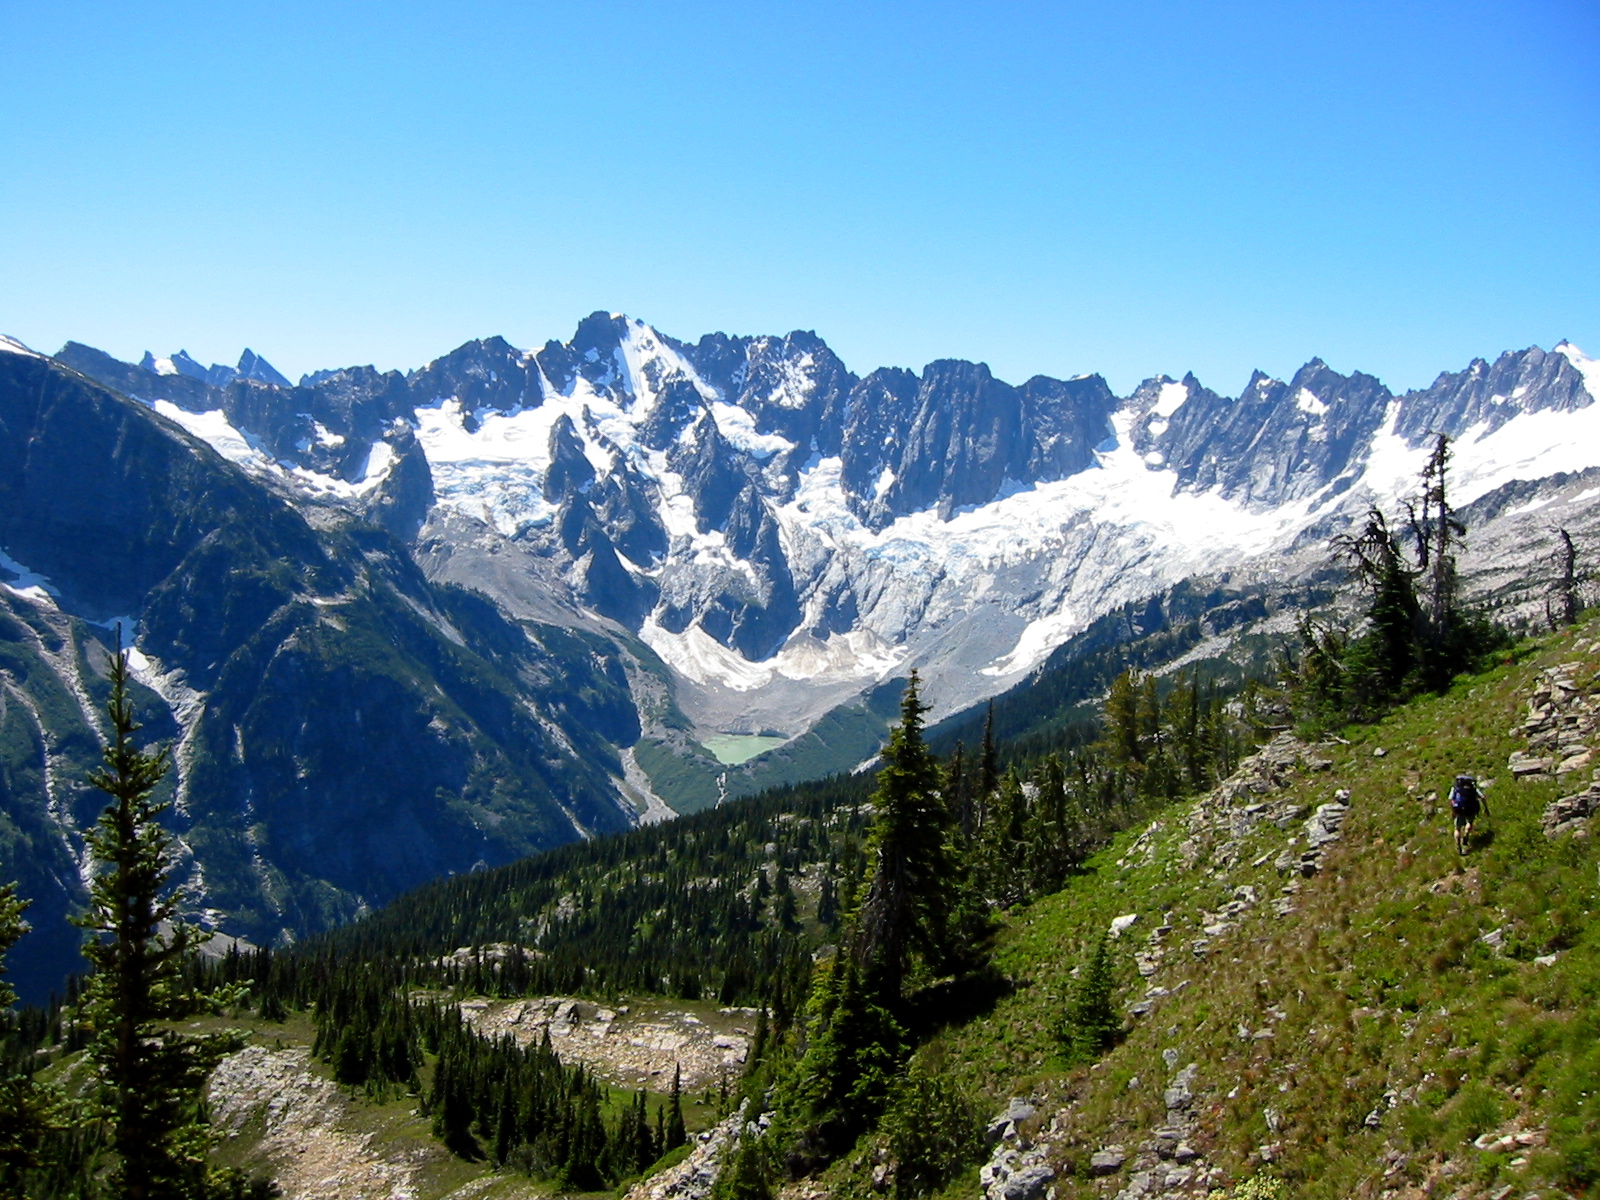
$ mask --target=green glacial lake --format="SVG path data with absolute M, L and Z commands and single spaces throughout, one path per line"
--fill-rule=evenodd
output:
M 766 751 L 783 744 L 789 739 L 780 736 L 737 734 L 719 734 L 703 739 L 701 744 L 722 763 L 728 765 L 740 764 Z

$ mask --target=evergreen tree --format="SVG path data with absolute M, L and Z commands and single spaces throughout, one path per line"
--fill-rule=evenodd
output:
M 736 1150 L 719 1174 L 711 1194 L 713 1200 L 772 1200 L 774 1193 L 772 1185 L 773 1173 L 765 1141 L 755 1125 L 747 1125 L 741 1133 Z
M 1029 809 L 1021 778 L 1014 764 L 1006 770 L 993 801 L 991 814 L 979 852 L 979 877 L 987 896 L 1008 907 L 1026 899 L 1029 893 L 1028 862 L 1031 850 L 1027 844 Z
M 685 1144 L 688 1138 L 682 1110 L 681 1093 L 681 1065 L 675 1064 L 672 1088 L 669 1098 L 666 1122 L 663 1135 L 662 1153 L 664 1153 Z
M 1102 740 L 1110 762 L 1115 767 L 1126 770 L 1141 767 L 1144 755 L 1141 739 L 1140 698 L 1141 689 L 1136 674 L 1131 671 L 1124 671 L 1113 681 L 1104 706 L 1105 733 Z
M 1564 527 L 1555 530 L 1561 544 L 1557 552 L 1557 577 L 1555 585 L 1555 604 L 1553 610 L 1547 602 L 1547 612 L 1552 628 L 1563 626 L 1569 627 L 1577 624 L 1582 607 L 1578 589 L 1577 550 L 1570 534 Z
M 1059 756 L 1053 753 L 1046 758 L 1036 776 L 1037 799 L 1030 820 L 1027 864 L 1030 894 L 1041 894 L 1055 891 L 1060 887 L 1076 848 L 1074 834 L 1070 824 L 1065 768 Z
M 1389 706 L 1423 689 L 1442 689 L 1506 637 L 1484 617 L 1467 612 L 1460 602 L 1455 558 L 1466 529 L 1450 505 L 1446 481 L 1450 452 L 1448 439 L 1440 434 L 1423 472 L 1420 498 L 1405 502 L 1406 529 L 1413 551 L 1410 562 L 1381 511 L 1371 508 L 1360 534 L 1337 536 L 1333 543 L 1368 589 L 1369 600 L 1358 635 L 1348 636 L 1302 621 L 1303 656 L 1299 664 L 1287 663 L 1286 675 L 1302 718 L 1321 723 L 1373 719 Z
M 844 954 L 820 968 L 812 997 L 808 1045 L 779 1098 L 780 1124 L 793 1132 L 790 1150 L 790 1170 L 800 1174 L 829 1162 L 849 1148 L 875 1121 L 882 1110 L 907 1049 L 904 1030 L 863 981 L 853 958 Z
M 168 752 L 144 753 L 133 740 L 138 729 L 127 690 L 127 664 L 119 640 L 110 665 L 111 694 L 107 709 L 111 732 L 102 767 L 89 780 L 112 799 L 86 839 L 98 871 L 90 886 L 90 910 L 78 923 L 92 934 L 83 951 L 94 967 L 79 1011 L 95 1036 L 90 1048 L 106 1094 L 118 1160 L 112 1186 L 126 1200 L 147 1200 L 204 1196 L 220 1180 L 208 1179 L 209 1128 L 204 1119 L 201 1092 L 206 1073 L 234 1043 L 221 1036 L 201 1037 L 181 1035 L 164 1024 L 211 1005 L 238 1001 L 243 989 L 228 989 L 208 1001 L 189 988 L 183 968 L 203 935 L 178 917 L 179 895 L 169 891 L 173 837 L 158 822 L 167 805 L 152 798 L 168 767 Z
M 865 985 L 885 1006 L 898 1006 L 913 952 L 920 951 L 930 963 L 942 965 L 950 950 L 947 937 L 954 869 L 947 850 L 947 811 L 938 792 L 938 765 L 922 739 L 924 705 L 920 699 L 918 674 L 913 670 L 902 700 L 901 724 L 892 731 L 882 756 L 884 763 L 874 797 L 874 824 L 867 850 L 869 880 L 856 923 L 853 951 Z
M 984 1147 L 984 1126 L 976 1106 L 962 1088 L 934 1063 L 918 1061 L 897 1081 L 881 1127 L 891 1159 L 895 1164 L 894 1193 L 898 1200 L 910 1200 L 942 1190 L 970 1164 L 980 1158 Z
M 945 767 L 942 791 L 964 843 L 970 843 L 976 831 L 977 815 L 970 781 L 967 777 L 964 746 L 958 740 Z
M 1108 936 L 1102 934 L 1087 959 L 1081 966 L 1064 1024 L 1062 1038 L 1068 1057 L 1076 1061 L 1094 1059 L 1114 1044 L 1122 1026 L 1114 1005 L 1115 982 Z
M 12 1063 L 9 1055 L 0 1060 L 0 1200 L 24 1200 L 30 1173 L 39 1166 L 43 1137 L 51 1127 L 56 1098 L 35 1081 L 28 1063 L 20 1059 Z M 30 927 L 22 916 L 30 901 L 17 897 L 15 882 L 0 886 L 0 1021 L 16 999 L 14 991 L 3 981 L 5 956 Z
M 982 745 L 980 756 L 974 831 L 982 828 L 986 819 L 987 808 L 999 783 L 998 753 L 994 737 L 994 705 L 992 699 L 987 705 Z
M 1458 582 L 1455 549 L 1466 530 L 1448 501 L 1447 470 L 1451 454 L 1448 436 L 1436 434 L 1435 446 L 1422 472 L 1421 515 L 1413 518 L 1419 572 L 1424 580 L 1423 598 L 1430 658 L 1440 660 L 1427 682 L 1429 686 L 1438 686 L 1456 672 L 1455 664 L 1450 661 L 1450 650 L 1456 639 L 1459 610 L 1457 599 Z M 1443 680 L 1437 677 L 1437 671 L 1447 672 Z M 1430 661 L 1424 666 L 1435 667 Z

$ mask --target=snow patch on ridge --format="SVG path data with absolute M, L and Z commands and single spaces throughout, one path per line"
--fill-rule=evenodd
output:
M 759 460 L 764 460 L 778 453 L 790 451 L 796 447 L 794 443 L 776 434 L 760 434 L 756 429 L 754 417 L 742 407 L 715 400 L 710 406 L 720 434 L 733 446 Z
M 1151 411 L 1152 416 L 1165 420 L 1170 419 L 1189 398 L 1189 388 L 1182 382 L 1167 382 L 1160 386 L 1157 400 Z
M 1450 472 L 1453 503 L 1463 506 L 1513 480 L 1534 480 L 1560 472 L 1579 472 L 1597 464 L 1600 444 L 1600 402 L 1570 411 L 1551 409 L 1520 413 L 1494 430 L 1487 421 L 1477 423 L 1452 439 Z M 1381 504 L 1415 492 L 1418 476 L 1431 450 L 1431 438 L 1411 447 L 1396 431 L 1401 401 L 1391 401 L 1385 423 L 1373 439 L 1360 483 Z M 1592 398 L 1600 397 L 1600 365 L 1566 342 L 1557 347 L 1579 371 Z
M 176 423 L 233 463 L 255 474 L 295 483 L 311 493 L 347 499 L 360 498 L 372 492 L 386 480 L 398 459 L 391 444 L 379 439 L 371 445 L 361 479 L 352 482 L 289 463 L 277 463 L 257 445 L 255 441 L 232 425 L 224 411 L 189 412 L 161 398 L 150 405 L 153 410 Z M 319 424 L 316 428 L 323 445 L 342 445 L 343 437 L 329 442 L 327 432 Z
M 1324 417 L 1329 410 L 1329 406 L 1313 394 L 1309 389 L 1302 387 L 1296 395 L 1295 401 L 1297 409 L 1302 412 L 1315 417 Z
M 0 550 L 0 568 L 16 577 L 10 582 L 0 582 L 0 587 L 19 597 L 49 608 L 56 608 L 60 593 L 50 583 L 47 577 L 30 569 Z
M 17 340 L 5 335 L 0 335 L 0 352 L 14 354 L 25 357 L 44 358 L 47 356 L 33 350 Z
M 158 399 L 151 406 L 154 411 L 177 424 L 195 437 L 205 442 L 225 458 L 237 465 L 259 472 L 271 473 L 275 465 L 271 459 L 257 448 L 246 435 L 233 426 L 221 409 L 198 413 L 186 411 L 168 400 Z
M 1554 352 L 1562 354 L 1580 375 L 1584 382 L 1585 389 L 1596 404 L 1600 404 L 1600 361 L 1590 358 L 1569 342 L 1563 341 L 1554 348 Z

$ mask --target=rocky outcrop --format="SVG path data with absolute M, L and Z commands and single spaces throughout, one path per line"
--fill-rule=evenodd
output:
M 509 1034 L 521 1045 L 538 1044 L 547 1032 L 553 1049 L 566 1063 L 581 1063 L 617 1086 L 665 1091 L 678 1071 L 682 1088 L 691 1092 L 741 1075 L 757 1013 L 753 1009 L 727 1008 L 702 1016 L 660 1004 L 621 1005 L 613 1008 L 569 997 L 541 997 L 524 1000 L 468 1000 L 459 1004 L 464 1019 L 481 1034 L 494 1040 Z
M 1291 877 L 1270 907 L 1276 919 L 1292 913 L 1304 878 L 1317 872 L 1328 849 L 1340 841 L 1353 796 L 1342 787 L 1314 809 L 1276 794 L 1321 775 L 1333 765 L 1321 750 L 1284 731 L 1241 762 L 1233 775 L 1187 809 L 1179 841 L 1169 832 L 1170 819 L 1154 822 L 1133 840 L 1114 866 L 1121 872 L 1161 860 L 1170 871 L 1217 880 L 1239 866 L 1260 867 L 1274 860 L 1274 846 L 1286 835 L 1274 866 Z M 1075 1116 L 1071 1104 L 1045 1117 L 1036 1098 L 1015 1098 L 988 1125 L 993 1151 L 981 1174 L 986 1200 L 1035 1200 L 1048 1194 L 1049 1185 L 1063 1169 L 1103 1180 L 1119 1200 L 1206 1196 L 1227 1179 L 1223 1170 L 1208 1160 L 1202 1119 L 1206 1089 L 1197 1064 L 1178 1046 L 1169 1046 L 1160 1056 L 1167 1076 L 1161 1092 L 1166 1116 L 1136 1144 L 1110 1143 L 1069 1155 Z M 1266 900 L 1258 884 L 1239 884 L 1217 908 L 1162 916 L 1133 954 L 1140 975 L 1148 980 L 1179 964 L 1215 954 Z M 1189 988 L 1189 979 L 1173 981 L 1153 983 L 1126 1009 L 1135 1020 L 1150 1019 L 1163 1002 Z M 1286 1014 L 1282 1008 L 1269 1007 L 1255 1029 L 1241 1023 L 1235 1035 L 1246 1042 L 1272 1039 Z M 1138 912 L 1113 917 L 1107 934 L 1126 941 L 1143 928 Z M 1199 926 L 1182 956 L 1174 952 L 1184 944 L 1178 928 Z
M 1600 770 L 1594 767 L 1593 745 L 1600 728 L 1600 676 L 1596 672 L 1597 646 L 1580 639 L 1572 648 L 1586 656 L 1542 671 L 1528 699 L 1528 716 L 1512 733 L 1526 737 L 1528 749 L 1514 752 L 1507 763 L 1514 780 L 1543 781 L 1578 778 L 1588 769 L 1592 780 L 1586 788 L 1550 802 L 1541 818 L 1546 836 L 1588 836 L 1591 816 L 1600 811 Z
M 1205 865 L 1214 876 L 1223 874 L 1243 861 L 1247 846 L 1258 848 L 1253 836 L 1263 824 L 1288 833 L 1298 822 L 1305 836 L 1291 835 L 1274 861 L 1275 869 L 1292 876 L 1271 906 L 1280 918 L 1294 911 L 1294 897 L 1300 888 L 1299 878 L 1317 873 L 1326 847 L 1337 840 L 1351 797 L 1347 789 L 1338 789 L 1307 818 L 1306 807 L 1294 800 L 1274 799 L 1274 794 L 1289 787 L 1292 781 L 1329 770 L 1331 760 L 1290 733 L 1280 732 L 1256 753 L 1242 761 L 1234 774 L 1191 808 L 1188 818 L 1188 836 L 1178 847 L 1183 862 L 1192 869 Z M 1190 947 L 1198 957 L 1210 952 L 1210 940 L 1232 930 L 1241 914 L 1261 901 L 1254 887 L 1241 887 L 1222 908 L 1205 916 L 1204 937 L 1195 939 Z M 1163 957 L 1152 934 L 1152 950 L 1140 958 L 1140 974 L 1151 975 Z M 1255 866 L 1271 859 L 1270 851 L 1253 859 Z
M 1223 1173 L 1209 1164 L 1204 1154 L 1193 1145 L 1198 1124 L 1195 1109 L 1201 1089 L 1195 1064 L 1191 1063 L 1176 1072 L 1163 1091 L 1167 1119 L 1151 1131 L 1122 1169 L 1130 1172 L 1126 1184 L 1118 1193 L 1118 1200 L 1143 1200 L 1147 1197 L 1175 1197 L 1206 1196 L 1213 1185 L 1223 1179 Z M 1177 1051 L 1168 1051 L 1169 1070 L 1181 1057 Z
M 980 1184 L 987 1200 L 1039 1200 L 1056 1176 L 1056 1169 L 1051 1160 L 1053 1146 L 1048 1139 L 1036 1140 L 1025 1131 L 1031 1128 L 1039 1110 L 1029 1098 L 1016 1097 L 987 1126 L 987 1137 L 993 1148 L 990 1158 L 980 1170 Z
M 420 1193 L 418 1163 L 383 1153 L 371 1132 L 361 1133 L 345 1127 L 346 1102 L 340 1088 L 316 1072 L 307 1048 L 275 1049 L 252 1045 L 228 1057 L 213 1071 L 207 1094 L 212 1122 L 225 1144 L 260 1130 L 260 1152 L 270 1165 L 270 1175 L 286 1200 L 413 1200 Z
M 679 1163 L 645 1179 L 628 1190 L 623 1200 L 705 1200 L 710 1196 L 722 1167 L 744 1136 L 761 1136 L 768 1127 L 771 1118 L 767 1113 L 753 1121 L 747 1121 L 748 1100 L 735 1113 L 717 1125 L 701 1133 L 690 1154 Z
M 1194 1062 L 1178 1069 L 1181 1052 L 1170 1048 L 1163 1057 L 1171 1074 L 1162 1092 L 1167 1116 L 1133 1150 L 1122 1144 L 1107 1144 L 1089 1153 L 1085 1166 L 1091 1178 L 1121 1178 L 1117 1200 L 1141 1200 L 1158 1197 L 1204 1197 L 1225 1175 L 1210 1164 L 1201 1148 L 1197 1110 L 1203 1089 Z M 1061 1146 L 1071 1126 L 1071 1109 L 1060 1109 L 1044 1125 L 1035 1100 L 1017 1096 L 988 1125 L 992 1154 L 979 1173 L 986 1200 L 1037 1200 L 1046 1195 L 1061 1169 Z

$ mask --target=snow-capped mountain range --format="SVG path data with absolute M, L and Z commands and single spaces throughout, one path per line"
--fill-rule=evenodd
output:
M 920 667 L 938 717 L 1072 668 L 1074 647 L 1141 636 L 1179 611 L 1195 626 L 1181 662 L 1221 656 L 1246 617 L 1263 643 L 1292 634 L 1295 580 L 1327 579 L 1327 539 L 1365 511 L 1410 493 L 1434 432 L 1454 438 L 1453 499 L 1471 512 L 1472 569 L 1483 593 L 1536 612 L 1548 524 L 1570 525 L 1588 554 L 1600 529 L 1600 366 L 1569 345 L 1504 353 L 1397 397 L 1370 375 L 1342 375 L 1315 359 L 1286 382 L 1257 375 L 1239 398 L 1161 376 L 1118 398 L 1099 376 L 1003 383 L 980 364 L 951 361 L 855 376 L 813 333 L 677 341 L 632 318 L 596 313 L 566 342 L 523 351 L 497 338 L 469 343 L 407 375 L 361 367 L 315 372 L 293 385 L 248 350 L 237 368 L 203 367 L 183 352 L 132 364 L 72 342 L 50 357 L 0 338 L 0 645 L 0 877 L 21 877 L 42 928 L 29 986 L 53 987 L 76 954 L 65 915 L 82 896 L 82 832 L 99 803 L 83 782 L 97 755 L 106 650 L 115 629 L 132 641 L 148 729 L 175 745 L 174 811 L 198 908 L 229 932 L 280 942 L 326 927 L 426 879 L 861 763 L 877 752 L 904 674 Z M 1150 619 L 1118 617 L 1148 596 Z
M 277 373 L 249 351 L 226 389 L 182 355 L 145 361 L 146 399 L 241 466 L 310 494 L 361 503 L 392 489 L 391 474 L 411 459 L 410 515 L 419 559 L 431 574 L 486 590 L 515 612 L 616 623 L 638 635 L 678 675 L 680 703 L 702 731 L 799 733 L 823 712 L 867 686 L 920 665 L 943 712 L 977 701 L 1024 676 L 1055 646 L 1109 608 L 1195 573 L 1225 569 L 1280 552 L 1373 502 L 1388 504 L 1411 489 L 1432 432 L 1455 438 L 1454 493 L 1464 503 L 1506 482 L 1600 465 L 1600 367 L 1571 345 L 1504 353 L 1397 397 L 1370 375 L 1342 375 L 1315 359 L 1285 382 L 1257 374 L 1239 398 L 1220 396 L 1193 377 L 1152 379 L 1121 399 L 1096 375 L 1005 384 L 980 364 L 938 360 L 920 373 L 884 368 L 858 378 L 813 333 L 678 341 L 624 315 L 593 314 L 568 342 L 522 351 L 496 338 L 469 344 L 405 377 L 362 369 L 316 373 L 291 389 L 252 385 Z M 205 391 L 158 395 L 175 373 L 207 383 Z

